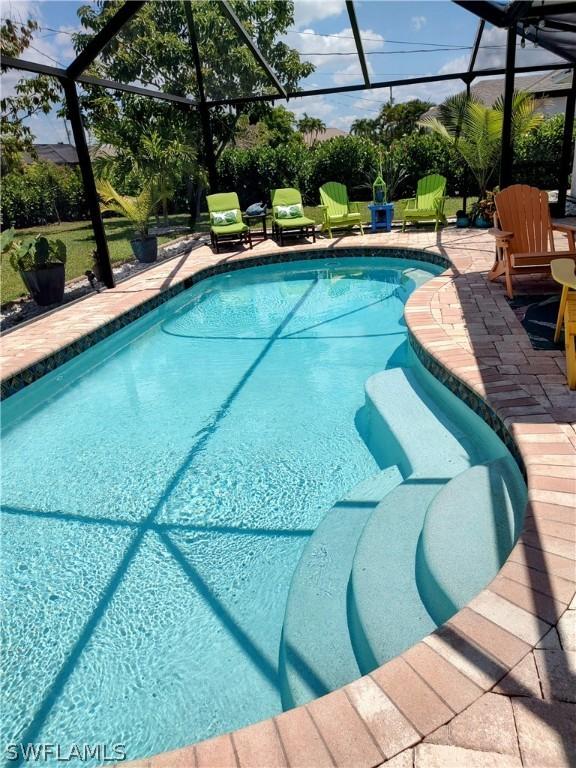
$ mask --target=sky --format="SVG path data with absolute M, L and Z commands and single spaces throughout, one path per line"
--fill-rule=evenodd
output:
M 370 79 L 374 82 L 398 78 L 466 71 L 477 26 L 477 18 L 448 0 L 355 0 L 356 15 L 363 39 Z M 305 88 L 321 88 L 362 83 L 361 72 L 344 0 L 296 0 L 294 24 L 285 36 L 285 41 L 316 66 L 315 72 L 300 85 Z M 1 0 L 2 18 L 35 18 L 41 26 L 25 58 L 61 66 L 69 64 L 75 56 L 70 33 L 80 28 L 76 10 L 82 3 L 77 0 Z M 351 93 L 293 99 L 286 106 L 299 117 L 304 113 L 322 119 L 326 125 L 348 131 L 352 120 L 376 116 L 382 103 L 390 97 L 390 89 L 373 89 Z M 449 95 L 462 89 L 463 83 L 456 81 L 398 87 L 392 90 L 394 101 L 404 101 L 417 97 L 437 104 Z M 476 67 L 498 67 L 504 65 L 505 31 L 486 26 Z M 37 142 L 68 141 L 64 122 L 53 114 L 34 119 L 31 124 Z M 517 48 L 517 64 L 528 65 L 558 61 L 552 54 L 527 42 L 525 49 Z M 21 73 L 9 72 L 1 78 L 3 94 L 9 94 Z

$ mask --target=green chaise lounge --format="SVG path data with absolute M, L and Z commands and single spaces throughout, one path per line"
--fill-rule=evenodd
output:
M 215 252 L 219 254 L 219 245 L 221 240 L 237 240 L 248 243 L 251 249 L 252 245 L 250 230 L 243 220 L 238 197 L 234 191 L 227 193 L 218 193 L 206 196 L 210 218 L 210 228 L 211 242 Z
M 311 234 L 315 243 L 315 221 L 303 215 L 303 209 L 301 193 L 296 189 L 292 188 L 274 189 L 271 194 L 272 210 L 272 227 L 274 236 L 279 240 L 280 245 L 284 245 L 284 237 L 288 234 L 294 234 L 304 237 Z
M 418 181 L 416 197 L 408 200 L 404 211 L 402 231 L 405 231 L 406 223 L 431 220 L 435 220 L 435 231 L 439 229 L 440 224 L 446 224 L 446 218 L 444 214 L 446 178 L 438 174 L 429 174 Z
M 364 234 L 358 203 L 349 202 L 347 189 L 345 185 L 337 182 L 328 182 L 320 187 L 320 195 L 324 217 L 322 229 L 328 232 L 328 236 L 332 238 L 332 229 L 348 228 L 359 226 L 361 234 Z

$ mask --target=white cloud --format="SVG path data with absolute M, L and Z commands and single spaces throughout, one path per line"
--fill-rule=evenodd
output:
M 294 24 L 297 30 L 315 21 L 319 21 L 331 17 L 340 15 L 346 10 L 344 0 L 296 0 L 294 4 Z
M 304 59 L 311 62 L 319 69 L 329 64 L 350 62 L 357 58 L 357 51 L 353 35 L 352 29 L 348 27 L 343 29 L 335 35 L 328 35 L 316 34 L 313 28 L 307 28 L 299 32 L 291 31 L 284 37 L 287 44 L 298 50 Z M 383 36 L 371 30 L 361 30 L 361 34 L 364 39 L 364 49 L 366 53 L 376 50 L 381 50 L 385 41 Z
M 333 77 L 333 80 L 336 85 L 348 85 L 363 81 L 362 80 L 362 73 L 360 64 L 358 60 L 356 60 L 343 69 L 335 73 Z M 373 75 L 373 68 L 370 62 L 367 62 L 367 68 L 369 75 Z
M 58 26 L 58 31 L 54 32 L 41 28 L 47 26 L 57 28 L 42 16 L 42 3 L 25 0 L 9 1 L 3 0 L 2 5 L 2 16 L 18 22 L 24 22 L 29 18 L 35 19 L 40 27 L 33 35 L 31 45 L 21 56 L 27 60 L 55 66 L 69 64 L 75 56 L 71 33 L 80 30 L 80 25 L 73 26 L 63 25 Z M 60 106 L 56 104 L 49 115 L 38 114 L 26 121 L 37 143 L 47 143 L 68 142 L 64 121 L 55 115 Z M 19 81 L 36 77 L 31 73 L 10 69 L 1 75 L 3 97 L 9 97 L 15 95 L 15 86 Z
M 462 90 L 464 86 L 462 80 L 453 80 L 429 83 L 421 83 L 412 85 L 400 86 L 393 88 L 392 96 L 395 102 L 405 102 L 414 99 L 419 99 L 437 104 L 442 102 L 447 97 Z
M 334 105 L 329 103 L 323 96 L 291 99 L 285 107 L 295 114 L 298 120 L 305 112 L 310 116 L 322 118 L 325 122 L 335 110 Z M 332 121 L 329 122 L 332 126 Z
M 476 63 L 476 69 L 487 68 L 501 68 L 505 67 L 506 30 L 495 27 L 484 30 Z M 522 48 L 518 39 L 516 50 L 516 66 L 526 66 L 562 62 L 562 59 L 546 49 L 535 46 L 531 41 L 526 41 L 525 48 Z
M 424 16 L 412 16 L 411 19 L 411 25 L 414 30 L 418 32 L 425 26 L 427 22 L 427 18 Z
M 352 122 L 362 116 L 361 115 L 355 114 L 350 114 L 346 115 L 342 115 L 337 117 L 331 121 L 331 126 L 349 132 Z

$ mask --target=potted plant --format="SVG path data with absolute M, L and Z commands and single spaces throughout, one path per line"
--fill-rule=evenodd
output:
M 470 220 L 468 215 L 465 210 L 458 210 L 456 213 L 456 226 L 459 228 L 467 228 L 470 224 Z
M 3 254 L 8 254 L 12 268 L 20 274 L 25 286 L 36 303 L 40 306 L 46 306 L 59 303 L 63 300 L 65 284 L 65 264 L 67 256 L 67 249 L 63 241 L 50 239 L 40 235 L 28 237 L 21 240 L 14 240 L 15 229 L 10 229 L 2 232 L 1 249 Z
M 493 226 L 494 215 L 496 211 L 495 202 L 494 198 L 500 188 L 496 188 L 492 191 L 487 191 L 484 197 L 480 199 L 473 205 L 471 218 L 475 227 L 480 228 L 488 228 Z
M 152 182 L 146 183 L 138 196 L 122 195 L 116 191 L 109 180 L 102 179 L 97 182 L 97 190 L 101 200 L 101 212 L 112 212 L 125 217 L 130 220 L 134 227 L 136 237 L 130 241 L 134 255 L 141 263 L 150 263 L 156 261 L 158 250 L 157 237 L 149 234 L 149 220 L 158 201 Z

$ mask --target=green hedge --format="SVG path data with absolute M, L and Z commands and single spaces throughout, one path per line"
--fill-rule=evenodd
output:
M 261 200 L 269 203 L 270 190 L 280 187 L 295 187 L 301 190 L 306 204 L 315 205 L 319 203 L 318 188 L 328 180 L 344 182 L 355 200 L 368 200 L 371 196 L 371 185 L 376 173 L 378 148 L 367 138 L 349 136 L 334 138 L 310 148 L 298 142 L 275 148 L 266 146 L 249 149 L 226 149 L 218 160 L 219 190 L 237 190 L 242 207 Z M 87 219 L 88 210 L 78 169 L 58 166 L 48 162 L 34 162 L 4 177 L 2 187 L 1 212 L 3 227 L 14 226 L 18 228 L 42 225 L 60 220 L 67 221 Z M 447 177 L 449 196 L 475 195 L 477 190 L 473 179 L 457 153 L 434 134 L 415 133 L 395 141 L 384 149 L 392 152 L 396 160 L 408 173 L 394 195 L 398 199 L 414 196 L 417 180 L 434 171 Z M 544 121 L 537 129 L 517 140 L 515 149 L 514 180 L 546 188 L 555 188 L 557 184 L 557 171 L 561 156 L 564 120 L 563 114 Z M 187 207 L 186 186 L 184 182 L 173 198 L 171 209 L 184 211 Z M 498 182 L 493 179 L 490 186 Z
M 327 181 L 338 181 L 345 184 L 356 199 L 371 199 L 373 181 L 377 172 L 378 147 L 367 138 L 347 136 L 334 138 L 320 143 L 312 149 L 296 145 L 275 148 L 257 147 L 250 149 L 228 149 L 223 152 L 218 163 L 219 186 L 220 190 L 237 190 L 243 207 L 260 200 L 270 201 L 270 190 L 279 187 L 296 187 L 302 192 L 305 203 L 314 205 L 319 203 L 318 188 Z M 434 135 L 413 134 L 393 143 L 389 149 L 408 173 L 398 190 L 397 197 L 408 197 L 414 195 L 418 179 L 429 173 L 436 172 L 447 176 L 449 194 L 463 194 L 466 184 L 473 187 L 464 164 L 455 152 Z
M 558 184 L 558 168 L 561 160 L 564 126 L 564 115 L 560 114 L 545 120 L 535 129 L 529 133 L 518 138 L 515 144 L 514 155 L 513 177 L 516 183 L 525 183 L 545 189 L 555 189 Z M 572 168 L 572 158 L 568 167 Z
M 81 220 L 88 217 L 88 210 L 79 169 L 62 166 L 58 166 L 53 163 L 44 161 L 27 164 L 22 169 L 6 175 L 2 181 L 1 214 L 3 228 L 13 226 L 20 228 L 42 225 L 59 221 L 68 221 Z
M 417 181 L 427 174 L 436 173 L 443 175 L 447 180 L 447 193 L 451 196 L 471 195 L 477 192 L 475 181 L 469 172 L 466 165 L 454 148 L 448 145 L 438 135 L 425 133 L 415 133 L 398 140 L 392 144 L 391 150 L 401 166 L 407 171 L 407 175 L 398 188 L 397 197 L 404 198 L 415 196 Z
M 333 180 L 345 183 L 353 196 L 359 199 L 370 199 L 371 185 L 375 175 L 378 149 L 369 139 L 350 136 L 335 138 L 320 143 L 311 149 L 295 145 L 275 148 L 258 147 L 247 150 L 229 149 L 222 154 L 218 164 L 219 188 L 225 190 L 237 189 L 242 207 L 258 200 L 269 200 L 270 190 L 276 187 L 291 186 L 299 188 L 308 204 L 318 204 L 318 188 L 327 181 Z M 447 191 L 450 196 L 474 196 L 478 191 L 476 183 L 457 151 L 445 143 L 439 136 L 428 133 L 414 133 L 395 141 L 383 149 L 391 151 L 397 161 L 407 172 L 396 193 L 397 199 L 414 196 L 418 179 L 430 173 L 439 173 L 447 177 Z M 557 184 L 557 170 L 560 161 L 564 121 L 563 114 L 544 121 L 537 129 L 517 140 L 515 149 L 514 180 L 546 188 L 554 188 Z M 488 186 L 494 186 L 499 182 L 496 174 Z
M 368 138 L 347 136 L 334 138 L 318 144 L 316 148 L 310 153 L 310 162 L 309 187 L 307 191 L 307 198 L 311 204 L 319 204 L 319 187 L 330 180 L 345 184 L 352 195 L 358 199 L 370 200 L 372 195 L 372 185 L 376 173 L 378 149 Z
M 310 152 L 304 145 L 291 144 L 284 147 L 273 148 L 266 146 L 249 149 L 228 149 L 223 152 L 218 163 L 219 190 L 237 191 L 243 208 L 255 202 L 262 201 L 269 203 L 269 195 L 271 188 L 296 187 L 306 194 L 309 186 Z

